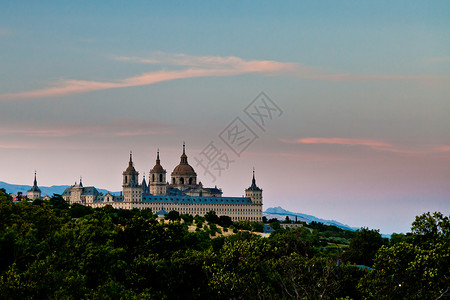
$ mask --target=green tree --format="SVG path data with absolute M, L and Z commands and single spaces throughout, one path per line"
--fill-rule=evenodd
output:
M 165 217 L 165 219 L 172 221 L 177 221 L 181 220 L 179 212 L 174 210 L 171 210 Z
M 378 230 L 370 230 L 367 228 L 361 228 L 355 232 L 355 234 L 350 243 L 349 248 L 344 254 L 344 259 L 359 265 L 363 265 L 371 267 L 373 264 L 373 260 L 377 251 L 384 245 L 388 245 L 388 240 L 382 237 Z
M 228 227 L 232 225 L 233 223 L 232 219 L 230 218 L 232 217 L 222 215 L 222 216 L 219 217 L 219 225 L 221 225 L 223 227 Z
M 209 223 L 218 224 L 219 224 L 220 221 L 218 216 L 217 216 L 216 212 L 212 210 L 213 211 L 210 211 L 205 214 L 205 218 Z
M 416 218 L 412 225 L 412 236 L 404 241 L 396 243 L 389 247 L 384 246 L 378 252 L 374 261 L 374 269 L 362 278 L 358 287 L 366 298 L 378 298 L 383 297 L 393 299 L 437 299 L 450 296 L 450 236 L 448 228 L 448 217 L 444 217 L 441 213 L 426 213 Z

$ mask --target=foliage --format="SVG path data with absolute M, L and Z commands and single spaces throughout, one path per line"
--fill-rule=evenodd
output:
M 382 247 L 376 252 L 372 271 L 353 265 L 354 253 L 373 251 L 380 243 L 379 231 L 364 229 L 351 233 L 316 224 L 311 228 L 278 229 L 266 239 L 247 231 L 238 231 L 237 228 L 254 228 L 262 223 L 239 222 L 229 226 L 236 234 L 211 238 L 210 233 L 220 231 L 215 223 L 210 222 L 208 228 L 201 228 L 206 221 L 204 217 L 182 215 L 184 222 L 160 222 L 150 210 L 118 210 L 111 207 L 93 209 L 74 204 L 69 207 L 60 202 L 58 195 L 51 201 L 13 203 L 5 193 L 0 190 L 0 294 L 2 299 L 292 299 L 384 298 L 397 299 L 413 298 L 432 299 L 448 295 L 450 252 L 448 218 L 438 214 L 426 214 L 416 218 L 410 235 L 402 236 L 389 246 L 381 238 Z M 341 259 L 344 244 L 354 235 L 347 252 L 349 262 Z M 186 224 L 194 220 L 201 227 L 190 233 Z
M 168 220 L 173 221 L 177 221 L 181 220 L 181 218 L 179 212 L 174 210 L 171 210 L 166 216 L 165 214 L 165 219 Z
M 425 299 L 436 299 L 450 296 L 450 243 L 449 218 L 444 216 L 440 213 L 426 213 L 416 218 L 412 225 L 412 235 L 402 241 L 394 243 L 391 247 L 384 246 L 379 250 L 375 258 L 373 270 L 361 279 L 359 287 L 364 296 L 368 298 L 377 298 L 382 297 L 394 299 L 406 298 Z
M 378 249 L 384 245 L 388 245 L 388 240 L 382 237 L 378 230 L 370 230 L 367 228 L 361 228 L 355 232 L 354 236 L 351 241 L 349 247 L 344 256 L 344 259 L 359 265 L 363 265 L 371 267 L 373 264 L 373 260 Z

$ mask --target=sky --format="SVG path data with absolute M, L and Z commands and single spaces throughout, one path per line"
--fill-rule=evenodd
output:
M 119 191 L 131 150 L 136 169 L 147 178 L 159 148 L 162 165 L 169 175 L 180 160 L 183 142 L 189 159 L 203 185 L 221 187 L 225 196 L 242 196 L 249 185 L 254 167 L 257 183 L 263 190 L 263 209 L 280 206 L 288 210 L 336 220 L 351 226 L 378 229 L 383 233 L 408 232 L 415 217 L 430 210 L 450 214 L 450 2 L 445 1 L 190 1 L 5 1 L 0 2 L 0 181 L 16 184 L 32 184 L 36 169 L 40 186 L 69 185 L 83 177 L 83 185 Z

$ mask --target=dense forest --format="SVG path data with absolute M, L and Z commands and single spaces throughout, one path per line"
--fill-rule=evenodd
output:
M 110 207 L 94 209 L 80 205 L 67 205 L 58 194 L 47 201 L 38 200 L 13 203 L 8 195 L 0 189 L 0 299 L 319 299 L 434 299 L 450 297 L 450 218 L 439 213 L 427 213 L 416 217 L 408 234 L 393 234 L 390 240 L 382 238 L 379 231 L 365 228 L 352 232 L 319 223 L 301 224 L 295 228 L 285 228 L 276 220 L 264 220 L 276 230 L 267 237 L 256 234 L 263 229 L 263 223 L 233 222 L 229 218 L 210 212 L 204 217 L 183 215 L 171 211 L 164 220 L 159 220 L 150 210 L 117 210 Z

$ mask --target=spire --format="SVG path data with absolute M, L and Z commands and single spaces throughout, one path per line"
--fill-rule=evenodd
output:
M 253 175 L 252 182 L 252 186 L 256 186 L 255 175 L 255 169 L 253 166 Z
M 36 169 L 35 171 L 34 182 L 33 186 L 35 186 L 36 188 L 37 184 L 36 173 Z
M 82 177 L 80 175 L 80 185 L 79 183 L 80 187 L 83 187 L 82 182 Z
M 253 167 L 253 173 L 252 182 L 251 186 L 246 190 L 257 191 L 263 191 L 256 185 L 255 174 L 255 170 Z
M 142 184 L 141 184 L 143 188 L 144 193 L 145 192 L 149 192 L 147 190 L 147 184 L 145 178 L 145 174 L 144 172 L 143 177 Z
M 156 164 L 160 164 L 159 149 L 158 147 L 157 154 Z
M 130 151 L 130 156 L 129 165 L 132 166 L 133 165 L 132 158 L 132 151 Z
M 181 156 L 181 164 L 188 164 L 187 159 L 187 157 L 185 153 L 185 143 L 183 140 L 183 152 Z

